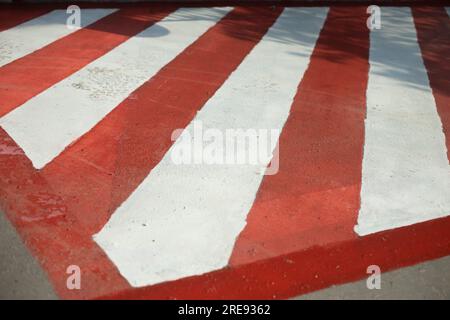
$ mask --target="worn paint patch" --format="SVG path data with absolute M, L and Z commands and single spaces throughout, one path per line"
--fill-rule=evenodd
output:
M 157 6 L 151 9 L 127 8 L 116 11 L 88 26 L 61 38 L 32 53 L 10 63 L 0 68 L 0 117 L 20 106 L 25 102 L 69 76 L 113 49 L 133 36 L 149 27 L 172 12 L 175 8 L 165 6 L 161 7 Z
M 62 81 L 28 101 L 2 118 L 0 124 L 24 151 L 37 169 L 41 169 L 58 155 L 69 145 L 92 128 L 131 93 L 160 70 L 166 64 L 232 9 L 225 8 L 184 8 L 179 10 L 142 32 Z

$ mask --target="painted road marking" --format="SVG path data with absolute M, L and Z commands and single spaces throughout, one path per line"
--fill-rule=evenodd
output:
M 76 28 L 68 28 L 66 25 L 67 18 L 71 15 L 64 10 L 56 10 L 49 13 L 19 25 L 10 29 L 0 32 L 0 67 L 31 53 L 55 41 L 76 31 Z M 87 26 L 96 21 L 117 10 L 118 9 L 81 9 L 81 27 Z
M 0 117 L 15 109 L 33 97 L 64 79 L 110 51 L 133 36 L 151 26 L 175 10 L 171 7 L 153 7 L 144 11 L 142 8 L 127 8 L 119 10 L 97 21 L 89 26 L 62 38 L 20 59 L 14 61 L 0 68 Z
M 135 91 L 91 130 L 48 165 L 42 171 L 57 189 L 69 191 L 76 195 L 82 189 L 84 194 L 82 207 L 77 207 L 78 219 L 84 222 L 89 233 L 89 239 L 105 225 L 111 214 L 132 193 L 159 162 L 172 145 L 171 135 L 174 130 L 187 127 L 198 111 L 215 93 L 264 35 L 283 10 L 279 7 L 274 10 L 269 7 L 237 7 L 181 53 L 154 76 L 151 81 L 145 83 Z M 92 207 L 96 208 L 95 220 L 90 219 Z M 61 178 L 61 169 L 65 170 L 64 178 L 53 180 L 54 176 Z
M 364 139 L 364 127 L 368 65 L 369 41 L 369 29 L 359 27 L 366 24 L 367 15 L 365 7 L 332 7 L 313 52 L 309 66 L 300 84 L 288 119 L 281 134 L 279 143 L 280 157 L 280 170 L 276 175 L 265 175 L 247 219 L 247 224 L 236 242 L 230 262 L 234 266 L 241 265 L 321 245 L 344 241 L 356 237 L 353 228 L 357 220 L 361 175 L 361 168 Z
M 197 41 L 167 65 L 157 75 L 134 92 L 102 121 L 42 170 L 35 170 L 20 149 L 4 130 L 0 129 L 0 173 L 1 205 L 27 245 L 43 266 L 61 298 L 95 298 L 101 296 L 131 298 L 186 298 L 195 299 L 254 298 L 258 299 L 282 298 L 363 277 L 366 266 L 376 260 L 383 271 L 450 254 L 450 216 L 362 237 L 356 234 L 343 241 L 333 241 L 324 246 L 321 238 L 315 233 L 343 235 L 338 230 L 348 225 L 328 225 L 329 220 L 310 224 L 309 234 L 304 230 L 295 230 L 311 241 L 302 249 L 286 254 L 283 247 L 271 246 L 273 257 L 267 260 L 260 255 L 256 263 L 235 264 L 232 260 L 227 268 L 201 276 L 184 278 L 179 280 L 137 289 L 130 286 L 114 265 L 92 239 L 92 234 L 98 232 L 121 202 L 125 200 L 160 160 L 171 144 L 163 138 L 154 141 L 158 134 L 170 133 L 170 129 L 154 128 L 152 124 L 177 128 L 186 126 L 194 115 L 196 110 L 208 100 L 245 55 L 240 46 L 246 44 L 249 37 L 254 41 L 252 30 L 248 30 L 246 22 L 253 25 L 266 20 L 255 13 L 250 17 L 244 12 L 251 9 L 243 6 L 244 20 L 239 27 L 247 33 L 241 34 L 236 23 L 220 21 L 221 27 L 202 35 L 203 41 Z M 66 267 L 76 261 L 83 271 L 82 290 L 66 290 Z M 330 38 L 322 45 L 333 55 L 329 56 L 321 50 L 318 56 L 338 64 L 346 62 L 339 59 L 338 39 Z M 316 193 L 324 193 L 322 200 L 328 200 L 331 211 L 336 207 L 343 207 L 342 198 L 327 198 L 327 190 L 332 197 L 341 190 L 330 189 Z M 446 37 L 431 32 L 425 39 L 430 47 L 439 47 Z M 443 48 L 429 55 L 431 59 L 441 60 L 441 75 L 447 65 Z M 439 25 L 434 14 L 427 12 L 427 29 Z M 272 234 L 272 241 L 285 245 L 287 234 Z M 324 70 L 322 74 L 325 82 L 333 86 L 327 76 L 341 78 Z M 429 66 L 425 62 L 434 96 L 438 105 Z M 308 196 L 312 207 L 317 199 L 312 191 Z M 261 233 L 268 231 L 262 222 L 256 229 Z M 321 69 L 314 65 L 314 52 L 308 69 Z M 422 55 L 426 61 L 427 50 L 421 43 Z M 307 133 L 314 133 L 312 125 L 304 128 Z M 336 104 L 336 109 L 345 109 L 346 103 Z M 297 120 L 310 114 L 297 112 Z M 321 120 L 334 124 L 333 119 L 325 119 L 314 113 Z M 442 92 L 447 93 L 449 86 L 443 82 Z M 289 195 L 284 188 L 279 194 L 283 197 Z M 448 19 L 446 11 L 441 6 L 442 16 Z M 315 152 L 320 151 L 324 145 L 316 145 Z M 309 106 L 306 100 L 303 104 L 318 112 L 322 111 Z M 355 56 L 362 56 L 356 45 Z M 236 50 L 242 54 L 239 58 L 235 57 Z M 145 145 L 147 136 L 153 140 Z M 322 186 L 318 180 L 313 188 Z M 284 170 L 282 161 L 279 175 Z M 257 7 L 270 10 L 270 6 Z M 347 17 L 334 18 L 347 21 Z M 448 30 L 441 29 L 442 33 L 448 34 Z M 244 281 L 249 290 L 242 287 Z M 308 97 L 316 99 L 311 92 Z M 158 141 L 164 141 L 162 148 Z M 280 204 L 286 199 L 280 197 Z M 311 220 L 319 217 L 311 215 Z M 183 92 L 178 95 L 180 86 Z
M 245 225 L 245 220 L 263 176 L 253 165 L 218 165 L 176 165 L 170 160 L 172 147 L 160 162 L 125 202 L 119 207 L 105 226 L 94 238 L 132 286 L 138 287 L 200 274 L 221 268 L 227 265 L 236 237 Z M 201 120 L 204 128 L 262 128 L 266 129 L 282 128 L 287 117 L 299 82 L 308 65 L 313 48 L 327 14 L 328 8 L 286 8 L 282 14 L 264 37 L 210 100 L 205 105 L 194 120 Z M 194 130 L 192 121 L 185 130 Z M 269 71 L 262 66 L 277 66 Z M 280 33 L 284 40 L 280 42 Z
M 381 30 L 371 31 L 370 68 L 367 95 L 367 117 L 365 125 L 365 141 L 362 176 L 361 206 L 355 230 L 360 236 L 442 217 L 450 214 L 450 170 L 446 154 L 445 138 L 433 95 L 430 88 L 426 70 L 422 60 L 410 8 L 383 8 L 383 25 Z
M 258 6 L 254 7 L 237 7 L 163 68 L 149 81 L 143 84 L 90 131 L 42 170 L 36 171 L 24 155 L 10 156 L 3 154 L 0 158 L 0 188 L 10 195 L 7 200 L 12 205 L 5 205 L 12 221 L 32 220 L 32 223 L 19 223 L 16 228 L 30 241 L 26 241 L 43 263 L 61 298 L 93 298 L 119 290 L 127 290 L 131 286 L 118 272 L 115 266 L 93 240 L 91 236 L 101 230 L 117 207 L 127 199 L 164 155 L 173 143 L 170 138 L 173 129 L 186 127 L 198 111 L 226 80 L 264 35 L 282 11 L 282 7 Z M 83 271 L 83 290 L 67 290 L 65 267 L 75 262 L 84 270 L 91 270 L 94 264 L 97 272 Z M 39 199 L 32 206 L 48 202 L 48 195 L 54 195 L 56 189 L 58 196 L 50 198 L 50 206 L 40 210 L 28 210 L 21 206 L 31 204 L 27 195 L 36 195 L 31 199 Z M 62 216 L 54 218 L 59 223 L 49 224 L 46 219 L 50 212 L 44 209 L 60 208 L 59 203 L 65 208 L 67 220 Z M 12 152 L 19 149 L 1 128 L 0 141 Z M 29 181 L 28 177 L 33 178 L 33 183 L 22 185 L 16 190 L 16 182 Z M 58 248 L 70 248 L 70 254 L 61 253 Z M 41 228 L 37 228 L 36 224 L 46 224 Z M 58 264 L 62 269 L 54 268 Z M 48 241 L 50 235 L 54 240 Z
M 165 65 L 231 10 L 228 6 L 223 8 L 182 8 L 165 18 L 160 22 L 145 30 L 74 74 L 33 98 L 1 119 L 0 124 L 23 150 L 32 162 L 35 168 L 40 169 L 53 159 L 70 144 L 92 128 L 131 93 L 160 70 Z

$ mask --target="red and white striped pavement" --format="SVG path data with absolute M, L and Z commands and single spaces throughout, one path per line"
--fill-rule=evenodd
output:
M 384 271 L 450 254 L 450 7 L 381 7 L 381 29 L 368 30 L 366 6 L 308 7 L 252 6 L 204 7 L 178 7 L 171 5 L 81 9 L 82 28 L 68 29 L 66 10 L 46 10 L 36 6 L 22 11 L 5 6 L 0 15 L 0 205 L 47 273 L 58 295 L 63 298 L 283 298 L 364 277 L 368 266 L 376 263 Z M 170 161 L 173 131 L 181 127 L 191 131 L 196 120 L 208 128 L 278 129 L 279 171 L 273 175 L 259 175 L 252 166 L 194 164 L 179 166 Z M 82 290 L 68 290 L 66 267 L 78 264 L 82 272 Z

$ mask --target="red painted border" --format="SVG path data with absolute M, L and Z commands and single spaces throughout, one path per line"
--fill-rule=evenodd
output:
M 316 247 L 266 260 L 231 268 L 227 268 L 200 276 L 192 277 L 149 287 L 139 288 L 101 297 L 101 299 L 282 299 L 324 288 L 329 286 L 358 280 L 367 276 L 366 270 L 369 265 L 375 264 L 380 266 L 382 272 L 411 265 L 428 260 L 434 259 L 450 254 L 450 216 L 415 225 L 378 233 L 353 240 L 322 247 Z

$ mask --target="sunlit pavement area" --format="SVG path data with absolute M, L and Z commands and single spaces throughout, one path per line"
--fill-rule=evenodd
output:
M 226 2 L 212 6 L 186 3 L 84 4 L 67 10 L 67 4 L 3 5 L 0 9 L 0 298 L 65 299 L 256 299 L 448 299 L 450 295 L 450 109 L 450 8 L 440 1 L 430 5 L 378 6 L 333 4 L 284 6 L 274 3 L 245 5 Z M 205 150 L 229 152 L 224 148 L 211 149 L 227 129 L 258 130 L 258 148 L 266 132 L 272 132 L 268 156 L 256 163 L 211 163 Z M 197 147 L 198 132 L 210 134 L 208 139 L 200 135 L 201 158 L 177 163 L 174 157 L 183 146 Z M 251 140 L 241 151 L 252 152 Z

